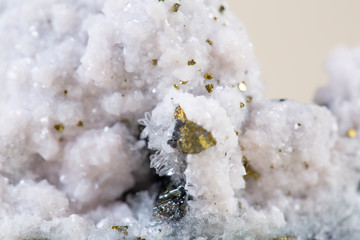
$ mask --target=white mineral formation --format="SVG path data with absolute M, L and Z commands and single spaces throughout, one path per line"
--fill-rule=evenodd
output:
M 301 104 L 290 100 L 268 100 L 263 95 L 263 84 L 258 80 L 259 70 L 252 47 L 244 28 L 229 11 L 227 3 L 219 0 L 17 0 L 1 0 L 0 8 L 0 239 L 125 239 L 129 240 L 154 239 L 226 239 L 311 240 L 360 239 L 360 197 L 359 193 L 360 167 L 359 137 L 355 135 L 360 125 L 360 50 L 338 49 L 328 63 L 330 85 L 318 91 L 315 101 L 321 106 Z

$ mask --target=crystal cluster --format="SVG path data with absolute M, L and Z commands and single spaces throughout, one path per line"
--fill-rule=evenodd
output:
M 263 95 L 263 85 L 259 80 L 259 68 L 253 53 L 253 47 L 243 26 L 230 12 L 225 1 L 217 0 L 47 0 L 2 0 L 0 7 L 0 239 L 245 239 L 313 240 L 318 239 L 360 239 L 360 208 L 359 183 L 360 159 L 358 129 L 360 125 L 360 50 L 336 50 L 328 62 L 330 85 L 318 91 L 315 106 L 284 99 L 268 100 Z

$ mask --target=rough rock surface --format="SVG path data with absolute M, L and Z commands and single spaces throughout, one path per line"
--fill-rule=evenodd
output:
M 7 239 L 229 239 L 360 239 L 360 201 L 358 182 L 360 178 L 359 137 L 355 134 L 360 125 L 360 50 L 338 49 L 328 62 L 330 85 L 318 91 L 315 101 L 321 106 L 301 104 L 291 100 L 268 100 L 263 97 L 263 84 L 258 80 L 259 68 L 253 53 L 252 45 L 243 27 L 229 11 L 226 2 L 218 0 L 76 0 L 3 0 L 0 4 L 0 239 Z M 184 188 L 158 196 L 164 179 Z M 166 220 L 160 210 L 164 207 L 180 214 L 177 219 Z M 155 169 L 162 179 L 152 176 L 149 165 Z M 154 212 L 162 219 L 153 218 Z

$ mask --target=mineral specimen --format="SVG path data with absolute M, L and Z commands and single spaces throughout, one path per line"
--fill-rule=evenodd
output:
M 158 0 L 2 0 L 0 7 L 0 239 L 248 239 L 290 239 L 294 240 L 327 239 L 360 239 L 359 152 L 360 81 L 359 50 L 338 49 L 328 61 L 330 85 L 318 91 L 315 101 L 320 105 L 306 105 L 290 100 L 267 100 L 263 94 L 263 84 L 258 80 L 259 70 L 251 44 L 242 24 L 237 21 L 223 0 L 194 0 L 190 1 Z

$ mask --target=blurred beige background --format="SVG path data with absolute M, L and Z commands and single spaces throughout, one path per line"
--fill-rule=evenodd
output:
M 324 64 L 329 53 L 335 46 L 344 45 L 354 47 L 360 44 L 360 0 L 240 0 L 228 0 L 231 9 L 245 25 L 248 32 L 254 44 L 255 52 L 262 69 L 261 80 L 267 84 L 267 96 L 271 98 L 289 98 L 308 103 L 312 103 L 314 94 L 317 88 L 326 84 L 327 80 Z

